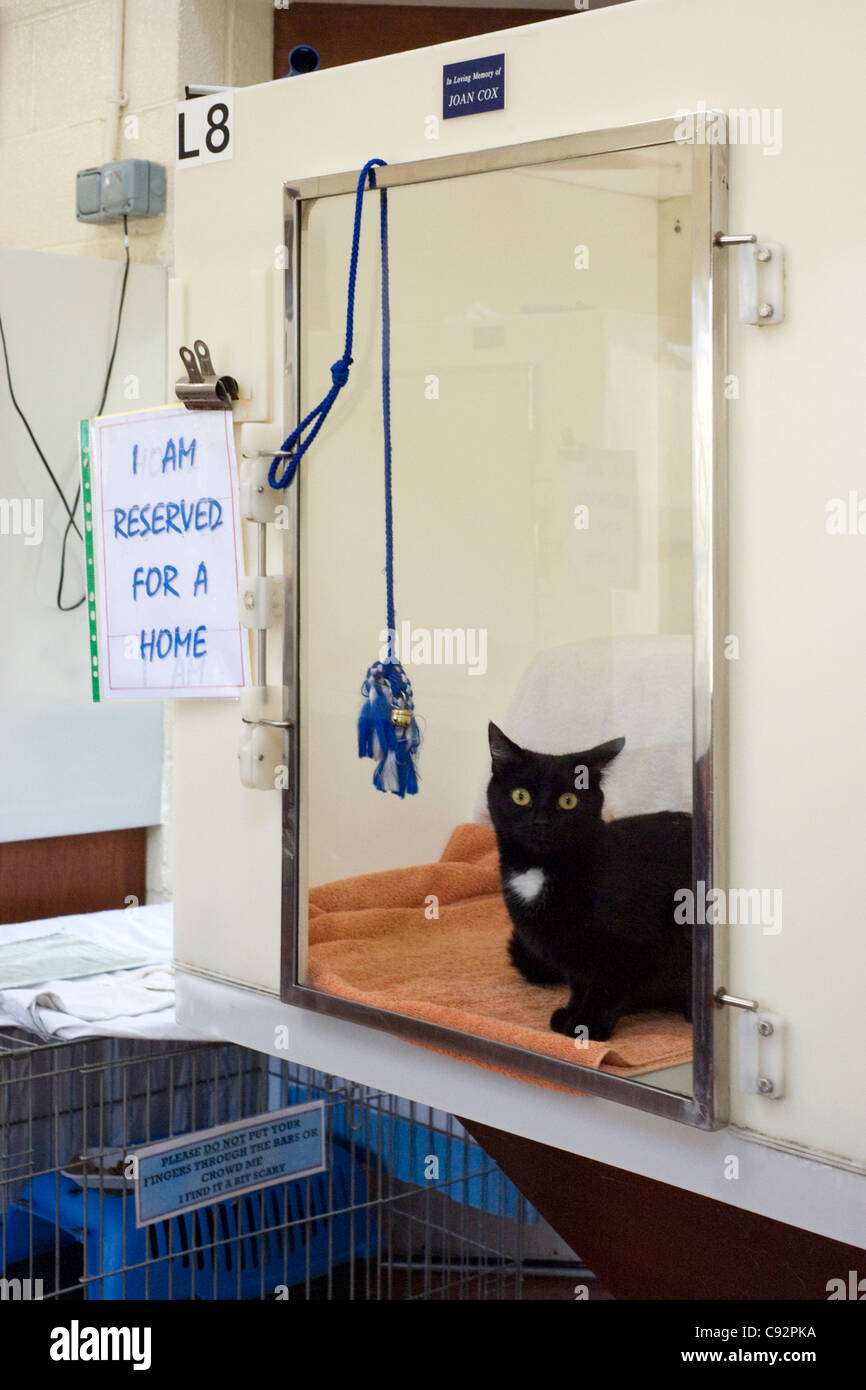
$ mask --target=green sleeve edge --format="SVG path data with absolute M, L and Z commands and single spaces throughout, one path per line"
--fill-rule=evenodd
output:
M 94 558 L 90 431 L 90 420 L 82 419 L 79 426 L 79 448 L 82 482 L 82 507 L 83 505 L 87 604 L 89 624 L 90 664 L 93 702 L 100 703 L 100 677 L 99 652 L 95 596 L 96 592 Z

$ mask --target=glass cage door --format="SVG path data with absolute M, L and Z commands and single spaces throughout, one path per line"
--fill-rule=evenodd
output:
M 724 259 L 713 238 L 724 226 L 725 148 L 679 141 L 673 120 L 377 170 L 377 185 L 387 187 L 390 225 L 391 379 L 397 620 L 392 646 L 412 684 L 421 738 L 418 794 L 402 798 L 373 788 L 373 764 L 356 751 L 361 680 L 374 657 L 386 655 L 378 193 L 365 194 L 351 380 L 299 470 L 291 495 L 285 678 L 292 702 L 294 782 L 285 799 L 283 994 L 290 1002 L 378 1027 L 491 1067 L 583 1092 L 591 1091 L 710 1128 L 724 1119 L 723 1013 L 714 1004 L 721 952 L 700 900 L 721 877 L 724 745 L 722 544 Z M 611 942 L 639 931 L 663 863 L 677 855 L 678 890 L 668 926 L 683 948 L 654 944 L 634 957 L 634 970 L 671 976 L 671 991 L 625 993 L 609 1037 L 550 1025 L 570 997 L 565 977 L 531 979 L 507 946 L 528 913 L 543 934 L 548 916 L 573 901 L 581 931 L 593 931 L 602 894 L 593 856 L 618 843 L 611 873 L 635 875 L 634 920 L 612 927 Z M 321 397 L 343 340 L 347 264 L 357 172 L 286 185 L 289 414 L 301 419 Z M 573 762 L 575 792 L 558 790 L 552 828 L 541 802 Z M 614 976 L 597 936 L 588 948 L 601 992 Z M 526 819 L 507 779 L 532 782 Z M 616 842 L 593 822 L 623 822 Z M 513 804 L 487 790 L 497 774 Z M 521 837 L 523 859 L 511 864 L 514 836 Z

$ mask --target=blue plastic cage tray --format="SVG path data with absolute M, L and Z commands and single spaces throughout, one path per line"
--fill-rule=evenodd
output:
M 458 1137 L 406 1117 L 368 1109 L 369 1116 L 353 1134 L 350 1124 L 352 1101 L 348 1100 L 327 1107 L 333 1137 L 347 1143 L 354 1139 L 356 1151 L 371 1166 L 380 1162 L 385 1172 L 412 1185 L 423 1187 L 425 1182 L 448 1180 L 440 1189 L 453 1200 L 493 1215 L 500 1215 L 532 1225 L 539 1222 L 538 1212 L 524 1199 L 521 1213 L 521 1195 L 518 1188 L 493 1162 L 480 1146 L 467 1137 Z M 286 1104 L 294 1105 L 310 1098 L 310 1092 L 304 1087 L 289 1086 Z
M 133 1193 L 88 1189 L 86 1205 L 83 1187 L 65 1177 L 47 1173 L 32 1180 L 6 1214 L 7 1265 L 12 1263 L 10 1249 L 26 1259 L 28 1250 L 52 1250 L 57 1229 L 61 1242 L 80 1241 L 86 1252 L 86 1297 L 97 1300 L 174 1299 L 230 1300 L 272 1295 L 278 1284 L 292 1285 L 320 1277 L 333 1268 L 376 1251 L 378 1238 L 372 1211 L 340 1209 L 364 1206 L 367 1188 L 362 1170 L 342 1145 L 334 1143 L 331 1170 L 235 1197 L 137 1229 Z

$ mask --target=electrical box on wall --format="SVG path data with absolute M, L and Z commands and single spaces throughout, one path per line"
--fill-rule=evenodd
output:
M 94 223 L 105 223 L 119 221 L 125 216 L 129 218 L 155 217 L 164 213 L 166 200 L 166 171 L 164 165 L 141 159 L 128 158 L 123 160 L 108 162 L 99 167 L 77 171 L 76 179 L 76 216 L 79 221 Z

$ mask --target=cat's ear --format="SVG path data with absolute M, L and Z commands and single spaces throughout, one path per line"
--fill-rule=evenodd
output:
M 488 734 L 493 772 L 498 773 L 515 764 L 521 759 L 523 750 L 509 739 L 494 723 L 490 722 L 488 726 Z
M 624 736 L 596 746 L 583 755 L 583 760 L 591 771 L 600 777 L 609 765 L 622 750 L 626 741 Z

